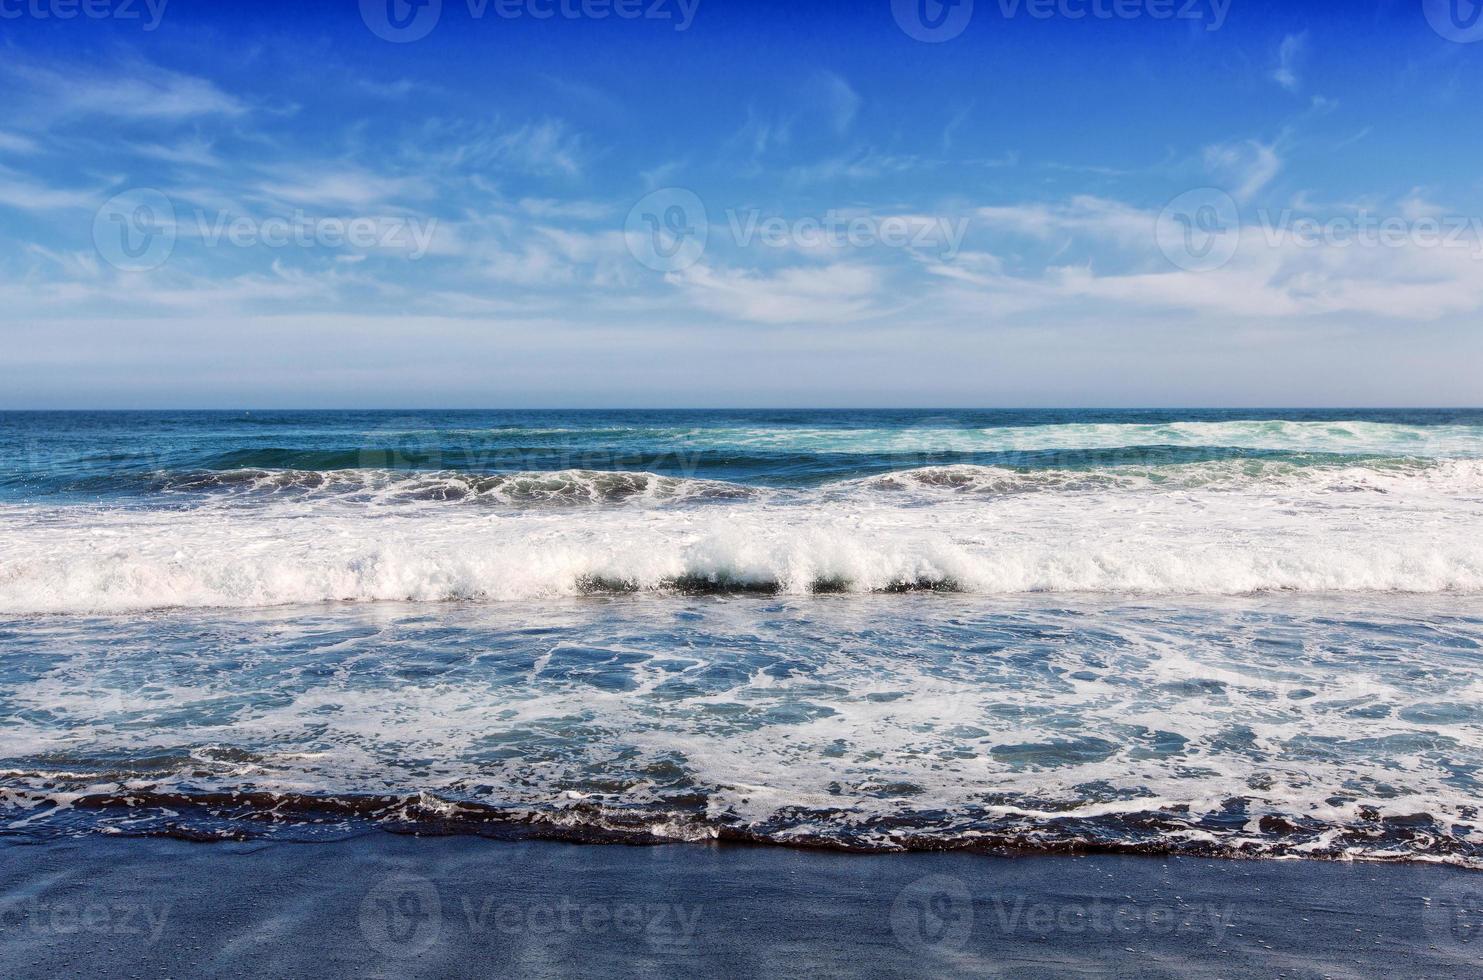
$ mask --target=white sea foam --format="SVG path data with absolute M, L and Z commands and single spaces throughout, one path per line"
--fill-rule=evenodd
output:
M 1254 492 L 1297 491 L 1313 494 L 1353 491 L 1392 492 L 1483 493 L 1483 460 L 1465 459 L 1425 460 L 1410 458 L 1385 458 L 1356 463 L 1312 464 L 1278 460 L 1248 459 L 1215 460 L 1154 466 L 1122 465 L 1080 469 L 1036 469 L 958 464 L 900 470 L 841 485 L 849 489 L 953 491 L 968 494 L 1006 494 L 1043 491 L 1047 492 L 1177 490 L 1205 489 Z
M 1280 840 L 1256 826 L 1262 816 L 1312 820 L 1369 842 L 1363 853 L 1448 854 L 1426 837 L 1385 836 L 1377 817 L 1429 814 L 1477 856 L 1476 795 L 1469 782 L 1483 750 L 1476 708 L 1471 708 L 1479 623 L 1456 599 L 1282 599 L 982 603 L 959 598 L 891 604 L 785 601 L 686 604 L 683 622 L 661 602 L 561 603 L 465 610 L 435 621 L 409 607 L 331 615 L 175 617 L 124 622 L 103 636 L 87 623 L 54 626 L 49 668 L 5 691 L 17 711 L 9 754 L 34 760 L 0 773 L 0 783 L 29 788 L 11 801 L 31 820 L 38 799 L 174 788 L 414 796 L 435 807 L 470 799 L 592 826 L 632 808 L 685 818 L 684 799 L 704 793 L 711 831 L 688 818 L 665 824 L 676 837 L 712 832 L 715 825 L 768 826 L 771 839 L 840 834 L 868 821 L 906 818 L 926 838 L 995 817 L 1030 827 L 1167 808 L 1179 820 L 1229 813 L 1228 800 L 1245 800 L 1251 839 Z M 1216 839 L 1217 826 L 1165 832 Z M 1218 835 L 1228 844 L 1248 835 L 1228 825 Z
M 211 494 L 222 497 L 293 497 L 347 500 L 370 505 L 396 505 L 431 501 L 508 507 L 619 504 L 641 507 L 748 499 L 807 500 L 805 491 L 642 472 L 577 470 L 504 473 L 372 469 L 312 470 L 237 469 L 153 474 L 150 483 L 164 494 Z M 1420 487 L 1441 492 L 1483 491 L 1483 459 L 1434 460 L 1400 457 L 1321 463 L 1263 459 L 1228 459 L 1146 466 L 1133 464 L 1065 469 L 959 464 L 913 468 L 826 484 L 813 490 L 828 497 L 872 491 L 981 494 L 1178 489 L 1349 491 L 1402 492 Z
M 763 587 L 793 593 L 935 587 L 978 593 L 1052 592 L 1241 593 L 1261 590 L 1483 592 L 1483 483 L 1477 461 L 1448 461 L 1392 471 L 1342 467 L 1235 478 L 1162 481 L 1133 476 L 1137 491 L 1075 475 L 959 473 L 944 486 L 931 472 L 888 477 L 914 488 L 905 498 L 869 483 L 731 501 L 719 507 L 496 509 L 449 507 L 440 500 L 412 500 L 386 507 L 345 500 L 275 499 L 255 506 L 205 506 L 176 510 L 17 506 L 0 507 L 0 610 L 7 613 L 123 611 L 164 607 L 253 606 L 327 601 L 509 599 L 576 594 L 595 589 L 663 589 L 678 586 Z M 1074 492 L 981 494 L 961 490 L 1004 479 L 1078 482 Z

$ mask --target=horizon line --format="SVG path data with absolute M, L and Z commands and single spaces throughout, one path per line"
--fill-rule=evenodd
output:
M 79 413 L 152 413 L 179 412 L 249 414 L 255 412 L 555 412 L 772 412 L 931 411 L 950 412 L 1115 411 L 1138 412 L 1209 411 L 1483 411 L 1483 405 L 1365 405 L 1347 404 L 1301 405 L 1251 404 L 1247 405 L 1080 405 L 910 406 L 869 405 L 833 406 L 493 406 L 469 407 L 440 406 L 320 407 L 108 407 L 0 408 L 0 414 Z

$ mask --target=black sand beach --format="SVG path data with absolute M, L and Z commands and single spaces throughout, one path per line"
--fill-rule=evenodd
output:
M 417 838 L 378 833 L 336 843 L 198 844 L 174 840 L 92 837 L 61 842 L 0 844 L 0 974 L 7 977 L 196 976 L 657 976 L 852 975 L 1402 977 L 1466 976 L 1483 974 L 1483 881 L 1472 872 L 1430 865 L 1093 856 L 990 856 L 949 852 L 867 856 L 765 847 L 678 845 L 648 847 L 496 842 L 471 837 Z

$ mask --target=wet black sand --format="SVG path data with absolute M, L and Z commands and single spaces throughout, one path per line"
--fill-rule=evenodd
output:
M 1440 866 L 1108 856 L 856 855 L 765 847 L 678 845 L 649 847 L 497 842 L 470 837 L 418 838 L 376 833 L 337 843 L 211 844 L 98 836 L 49 844 L 0 839 L 0 977 L 379 976 L 981 976 L 1426 977 L 1483 975 L 1483 875 Z

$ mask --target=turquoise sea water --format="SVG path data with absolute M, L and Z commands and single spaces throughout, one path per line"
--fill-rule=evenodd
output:
M 1483 411 L 4 413 L 0 428 L 0 834 L 120 832 L 319 838 L 364 826 L 651 841 L 733 838 L 860 848 L 1023 847 L 1479 860 L 1477 767 L 1483 760 Z

